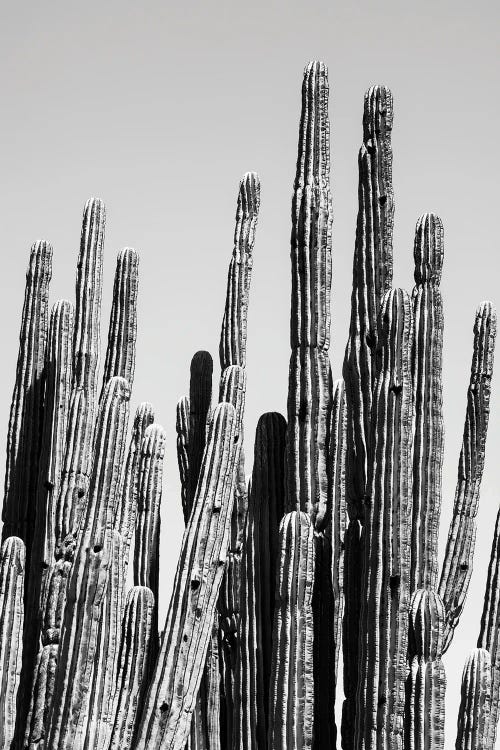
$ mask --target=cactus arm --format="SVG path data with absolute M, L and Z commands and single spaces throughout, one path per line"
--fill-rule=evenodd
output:
M 16 721 L 17 696 L 20 682 L 22 661 L 22 642 L 24 618 L 24 604 L 25 544 L 19 537 L 11 536 L 3 542 L 0 552 L 0 749 L 9 750 L 13 741 Z
M 491 661 L 489 652 L 483 649 L 475 648 L 467 658 L 464 668 L 462 678 L 461 701 L 459 711 L 457 731 L 456 750 L 483 750 L 486 746 L 486 730 L 489 718 L 491 686 Z
M 499 645 L 500 623 L 500 509 L 497 514 L 489 566 L 480 631 L 476 647 L 485 649 L 490 653 L 492 669 L 491 694 L 491 708 L 487 725 L 485 750 L 494 750 L 496 739 L 499 714 L 500 694 L 500 650 Z
M 277 413 L 266 413 L 260 417 L 256 431 L 254 451 L 254 459 L 243 550 L 241 577 L 241 616 L 238 633 L 240 652 L 236 677 L 237 691 L 240 697 L 240 708 L 235 718 L 233 750 L 249 750 L 266 747 L 268 727 L 269 693 L 272 647 L 272 629 L 274 602 L 274 587 L 278 555 L 279 524 L 284 508 L 284 470 L 286 422 L 283 416 Z
M 412 598 L 410 609 L 409 648 L 410 671 L 409 680 L 410 685 L 405 712 L 407 728 L 408 747 L 415 748 L 431 747 L 437 750 L 444 750 L 444 725 L 445 707 L 444 702 L 446 683 L 445 671 L 441 659 L 444 639 L 445 619 L 445 609 L 441 599 L 432 589 L 417 589 Z
M 152 405 L 148 402 L 142 402 L 138 407 L 135 414 L 131 438 L 127 455 L 120 494 L 121 502 L 118 504 L 113 526 L 118 530 L 124 541 L 124 564 L 128 567 L 128 562 L 131 539 L 134 532 L 137 509 L 137 496 L 141 445 L 146 430 L 154 421 L 154 411 Z
M 125 584 L 124 573 L 125 568 L 123 559 L 124 551 L 123 537 L 114 529 L 111 533 L 109 568 L 99 627 L 88 706 L 88 714 L 84 727 L 80 732 L 80 736 L 85 739 L 83 746 L 84 750 L 107 750 L 110 733 L 114 723 L 114 700 L 117 677 L 123 607 L 124 588 Z
M 113 296 L 108 333 L 108 342 L 105 360 L 103 378 L 103 389 L 111 377 L 118 376 L 125 378 L 132 388 L 134 378 L 137 328 L 137 304 L 139 255 L 133 248 L 126 248 L 118 254 L 114 281 Z
M 111 523 L 115 510 L 128 416 L 130 389 L 124 378 L 114 377 L 107 384 L 98 415 L 96 430 L 96 453 L 94 457 L 88 502 L 85 509 L 85 515 L 68 584 L 61 639 L 54 697 L 49 716 L 48 742 L 51 750 L 66 748 L 73 744 L 84 723 L 88 701 L 102 605 L 105 596 L 111 551 Z
M 118 676 L 117 680 L 115 720 L 109 743 L 109 750 L 130 750 L 137 718 L 147 685 L 148 664 L 154 602 L 154 598 L 150 589 L 140 586 L 134 586 L 128 593 L 124 613 Z
M 394 747 L 402 749 L 403 733 L 404 690 L 406 673 L 410 562 L 412 494 L 411 476 L 412 410 L 411 356 L 413 329 L 413 318 L 410 297 L 405 291 L 397 289 L 386 294 L 380 313 L 379 334 L 380 356 L 374 392 L 372 418 L 373 462 L 370 468 L 370 500 L 365 503 L 366 519 L 364 530 L 365 564 L 363 570 L 361 616 L 359 626 L 360 663 L 356 720 L 356 734 L 358 746 L 370 750 L 379 746 L 381 736 Z
M 475 321 L 473 354 L 462 447 L 460 455 L 452 519 L 450 526 L 439 587 L 439 591 L 447 611 L 447 623 L 445 635 L 445 651 L 449 646 L 464 605 L 471 576 L 476 532 L 476 520 L 485 453 L 485 445 L 488 423 L 494 348 L 496 333 L 496 313 L 490 302 L 484 302 L 478 308 Z
M 216 407 L 204 454 L 195 504 L 184 535 L 160 653 L 146 700 L 135 747 L 139 748 L 147 744 L 149 750 L 183 750 L 189 733 L 191 719 L 201 679 L 229 542 L 229 534 L 234 476 L 238 440 L 234 407 L 226 402 Z
M 255 236 L 260 204 L 260 183 L 257 173 L 251 172 L 245 174 L 240 183 L 237 205 L 233 255 L 229 266 L 225 308 L 222 325 L 219 350 L 220 362 L 222 370 L 231 365 L 246 366 L 247 315 Z
M 276 750 L 311 750 L 313 739 L 314 683 L 313 676 L 313 646 L 314 630 L 312 606 L 314 579 L 314 528 L 307 513 L 293 511 L 284 516 L 280 528 L 279 569 L 276 586 L 276 600 L 273 630 L 273 647 L 269 717 L 270 722 L 268 746 Z
M 190 514 L 194 500 L 206 438 L 207 424 L 210 410 L 212 391 L 212 379 L 213 363 L 210 354 L 204 351 L 199 351 L 192 357 L 190 376 L 189 419 L 189 442 L 187 443 L 189 471 L 187 475 L 186 514 Z
M 52 246 L 46 242 L 40 241 L 32 245 L 26 279 L 26 284 L 19 339 L 19 348 L 14 389 L 11 405 L 7 441 L 7 451 L 4 498 L 2 516 L 2 541 L 11 536 L 18 536 L 25 541 L 27 558 L 29 568 L 30 552 L 34 529 L 35 507 L 41 430 L 43 409 L 43 374 L 45 353 L 48 331 L 48 297 L 52 268 Z
M 416 225 L 414 252 L 415 262 L 415 286 L 412 298 L 415 323 L 413 374 L 415 413 L 413 472 L 413 505 L 411 591 L 424 586 L 436 587 L 438 574 L 438 550 L 439 520 L 441 504 L 441 477 L 444 447 L 444 438 L 442 404 L 442 381 L 443 314 L 441 293 L 439 288 L 443 259 L 443 224 L 435 214 L 424 214 Z
M 332 213 L 329 176 L 330 168 L 328 102 L 328 76 L 326 66 L 320 62 L 312 62 L 305 68 L 302 92 L 302 111 L 299 132 L 299 143 L 292 212 L 291 254 L 292 282 L 290 329 L 291 351 L 289 374 L 287 452 L 287 508 L 307 510 L 314 518 L 325 514 L 327 502 L 327 423 L 330 397 L 328 352 L 330 340 L 330 310 Z
M 102 271 L 105 216 L 104 204 L 99 199 L 89 199 L 84 210 L 76 279 L 76 297 L 73 354 L 73 379 L 68 421 L 68 440 L 56 513 L 56 557 L 65 556 L 67 547 L 70 556 L 75 545 L 81 518 L 87 499 L 92 460 L 92 447 L 96 407 L 97 381 L 99 358 L 100 314 L 102 287 Z

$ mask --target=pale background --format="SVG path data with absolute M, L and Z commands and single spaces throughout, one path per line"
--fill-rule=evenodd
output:
M 0 316 L 2 328 L 0 423 L 5 436 L 18 347 L 17 337 L 29 247 L 36 238 L 50 239 L 55 249 L 51 298 L 72 297 L 83 202 L 92 194 L 104 199 L 108 210 L 102 340 L 105 344 L 116 251 L 129 244 L 141 253 L 138 351 L 132 410 L 140 400 L 151 400 L 168 434 L 162 518 L 161 611 L 166 612 L 182 530 L 175 442 L 175 403 L 187 391 L 190 359 L 195 350 L 206 347 L 216 359 L 239 179 L 246 170 L 258 170 L 262 186 L 248 327 L 247 472 L 251 467 L 252 437 L 259 414 L 267 410 L 286 410 L 288 357 L 290 202 L 295 165 L 302 71 L 308 59 L 322 58 L 330 68 L 334 230 L 333 331 L 332 361 L 334 376 L 339 376 L 347 330 L 357 198 L 357 152 L 360 144 L 363 92 L 372 83 L 387 83 L 394 93 L 395 283 L 411 288 L 413 232 L 417 217 L 424 211 L 437 211 L 444 220 L 446 249 L 443 289 L 446 316 L 444 386 L 446 437 L 442 550 L 450 516 L 463 423 L 475 308 L 480 299 L 500 300 L 498 249 L 499 15 L 498 3 L 432 2 L 251 2 L 58 2 L 1 4 L 1 185 L 2 227 Z M 461 673 L 465 657 L 477 638 L 500 480 L 500 383 L 494 378 L 487 457 L 480 508 L 476 557 L 467 606 L 445 662 L 447 673 L 447 746 L 454 742 Z

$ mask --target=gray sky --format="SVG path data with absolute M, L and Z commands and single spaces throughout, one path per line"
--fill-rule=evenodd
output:
M 443 552 L 452 503 L 463 425 L 475 306 L 484 298 L 499 304 L 498 255 L 499 11 L 495 2 L 331 2 L 127 2 L 84 2 L 4 3 L 1 14 L 1 142 L 2 267 L 0 313 L 3 324 L 0 415 L 5 435 L 17 353 L 18 328 L 29 247 L 36 238 L 46 238 L 55 246 L 51 298 L 74 297 L 74 278 L 83 204 L 91 194 L 105 199 L 107 210 L 103 343 L 108 318 L 116 253 L 122 246 L 133 246 L 141 253 L 138 351 L 132 410 L 142 400 L 151 400 L 168 435 L 162 519 L 161 612 L 166 611 L 182 530 L 175 444 L 175 403 L 188 389 L 190 357 L 204 347 L 216 358 L 239 179 L 246 170 L 257 170 L 261 180 L 261 210 L 256 242 L 248 327 L 247 464 L 250 472 L 253 435 L 258 416 L 268 410 L 286 411 L 288 358 L 290 200 L 295 166 L 302 72 L 308 59 L 323 59 L 329 67 L 334 217 L 334 276 L 332 293 L 333 377 L 340 375 L 347 330 L 357 198 L 357 152 L 360 144 L 363 95 L 369 84 L 386 83 L 394 93 L 395 283 L 411 289 L 414 222 L 423 211 L 436 211 L 445 225 L 445 263 L 442 286 L 446 311 L 444 383 L 446 446 L 441 540 Z M 500 408 L 495 377 L 474 571 L 466 609 L 444 663 L 447 671 L 447 744 L 454 742 L 460 678 L 465 657 L 477 637 L 500 482 Z

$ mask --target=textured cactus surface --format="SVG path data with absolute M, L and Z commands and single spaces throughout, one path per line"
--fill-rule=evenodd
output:
M 444 303 L 440 289 L 444 258 L 444 227 L 437 213 L 421 214 L 414 233 L 414 292 L 392 288 L 394 204 L 392 181 L 393 96 L 387 86 L 373 86 L 365 93 L 349 329 L 340 379 L 333 374 L 330 360 L 333 211 L 330 183 L 329 79 L 326 64 L 313 60 L 304 70 L 291 218 L 290 353 L 286 419 L 274 410 L 260 416 L 253 441 L 253 466 L 245 467 L 251 436 L 245 434 L 245 405 L 252 388 L 252 369 L 247 370 L 251 324 L 250 285 L 254 262 L 266 264 L 257 251 L 256 232 L 260 206 L 260 178 L 252 171 L 240 180 L 219 343 L 220 379 L 214 382 L 212 354 L 202 349 L 192 356 L 186 395 L 178 401 L 175 421 L 181 504 L 162 503 L 168 437 L 147 400 L 139 404 L 128 436 L 138 330 L 139 254 L 129 246 L 118 253 L 104 357 L 100 347 L 105 213 L 103 201 L 93 197 L 85 204 L 77 263 L 75 301 L 59 300 L 49 308 L 53 250 L 48 241 L 36 241 L 30 252 L 8 429 L 0 570 L 0 750 L 337 750 L 444 750 L 452 741 L 445 737 L 446 653 L 461 618 L 471 580 L 490 405 L 497 317 L 491 301 L 477 307 L 465 420 L 450 527 L 442 561 L 438 544 L 441 507 L 448 501 L 442 479 L 444 450 L 443 389 Z M 500 510 L 493 538 L 479 636 L 464 668 L 456 741 L 458 750 L 494 750 L 500 709 Z M 160 523 L 174 547 L 172 516 L 182 511 L 185 528 L 164 626 L 160 629 Z

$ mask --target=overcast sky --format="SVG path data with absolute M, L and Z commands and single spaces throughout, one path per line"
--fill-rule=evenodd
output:
M 103 198 L 107 207 L 105 278 L 102 339 L 105 343 L 116 253 L 124 245 L 134 246 L 141 254 L 138 351 L 132 410 L 141 400 L 151 400 L 168 435 L 162 518 L 161 618 L 166 610 L 183 528 L 175 446 L 175 404 L 188 388 L 190 358 L 197 349 L 207 348 L 216 360 L 239 179 L 246 170 L 257 170 L 261 180 L 261 210 L 256 242 L 248 327 L 247 472 L 251 469 L 253 434 L 259 414 L 270 409 L 286 413 L 290 278 L 289 253 L 291 191 L 295 168 L 302 70 L 309 59 L 323 59 L 329 67 L 332 162 L 334 272 L 332 293 L 333 377 L 339 376 L 347 332 L 357 199 L 357 164 L 364 90 L 373 83 L 386 83 L 394 94 L 395 284 L 412 289 L 414 223 L 423 211 L 436 211 L 445 226 L 445 262 L 442 286 L 445 303 L 444 395 L 446 446 L 441 540 L 443 552 L 454 492 L 470 364 L 474 310 L 482 299 L 500 300 L 498 220 L 499 48 L 499 14 L 497 2 L 295 2 L 105 2 L 10 3 L 1 10 L 1 142 L 2 267 L 0 303 L 3 365 L 0 370 L 0 422 L 5 436 L 16 362 L 18 329 L 29 248 L 34 239 L 45 238 L 55 246 L 51 298 L 74 297 L 74 279 L 83 204 L 91 194 Z M 447 746 L 454 742 L 461 670 L 468 650 L 475 647 L 500 484 L 500 385 L 494 377 L 490 428 L 480 510 L 476 561 L 466 609 L 445 662 L 447 673 Z

